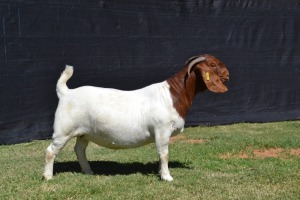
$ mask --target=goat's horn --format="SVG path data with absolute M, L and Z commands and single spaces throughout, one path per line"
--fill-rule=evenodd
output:
M 205 61 L 205 57 L 203 56 L 196 56 L 191 58 L 185 63 L 188 64 L 188 76 L 190 76 L 190 71 L 192 67 L 196 64 L 200 62 Z

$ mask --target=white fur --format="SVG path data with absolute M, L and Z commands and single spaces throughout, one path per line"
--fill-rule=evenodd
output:
M 68 140 L 74 137 L 78 137 L 75 147 L 75 151 L 83 172 L 90 174 L 93 173 L 86 159 L 85 150 L 89 141 L 108 148 L 115 149 L 120 149 L 136 147 L 155 142 L 160 159 L 160 172 L 162 180 L 172 181 L 168 168 L 168 145 L 170 136 L 176 134 L 183 130 L 184 125 L 184 121 L 175 110 L 169 90 L 169 86 L 166 81 L 148 86 L 138 90 L 130 91 L 126 91 L 88 86 L 81 87 L 74 89 L 68 89 L 66 83 L 73 73 L 73 67 L 67 66 L 57 83 L 57 92 L 59 99 L 58 107 L 55 115 L 53 141 L 48 147 L 46 153 L 46 160 L 44 176 L 47 180 L 53 178 L 53 168 L 54 158 L 64 146 Z

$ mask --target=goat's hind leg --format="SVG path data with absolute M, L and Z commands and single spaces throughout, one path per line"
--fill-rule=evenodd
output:
M 77 139 L 76 144 L 74 149 L 79 163 L 83 172 L 83 173 L 88 174 L 93 174 L 93 171 L 91 169 L 86 157 L 86 149 L 88 145 L 89 141 L 82 136 L 78 136 Z
M 63 148 L 70 138 L 68 137 L 56 137 L 58 138 L 54 138 L 52 143 L 47 147 L 46 151 L 46 155 L 44 171 L 43 175 L 44 179 L 49 180 L 53 178 L 53 170 L 54 160 L 56 156 Z

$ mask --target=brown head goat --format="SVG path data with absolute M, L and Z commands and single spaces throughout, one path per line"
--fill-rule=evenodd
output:
M 198 92 L 204 91 L 207 89 L 213 92 L 218 93 L 224 93 L 229 89 L 223 84 L 229 80 L 229 72 L 224 64 L 218 59 L 211 55 L 205 54 L 204 55 L 192 57 L 186 63 L 184 68 L 179 72 L 166 80 L 170 86 L 170 91 L 172 98 L 174 107 L 182 118 L 185 118 L 194 98 Z
M 179 72 L 165 81 L 147 86 L 141 89 L 131 91 L 127 91 L 89 86 L 85 86 L 74 89 L 69 89 L 66 84 L 67 80 L 73 75 L 73 67 L 67 66 L 57 83 L 57 94 L 59 98 L 59 103 L 55 115 L 53 141 L 48 147 L 46 151 L 46 162 L 44 172 L 44 176 L 47 180 L 53 178 L 53 168 L 54 158 L 71 138 L 77 137 L 75 151 L 80 165 L 83 172 L 89 174 L 93 173 L 87 160 L 85 152 L 87 146 L 90 141 L 102 146 L 113 149 L 121 149 L 137 147 L 153 142 L 155 142 L 160 161 L 160 174 L 162 180 L 171 181 L 173 180 L 169 172 L 168 165 L 168 146 L 170 137 L 179 133 L 183 130 L 186 115 L 196 94 L 207 89 L 214 92 L 226 92 L 227 88 L 224 84 L 229 78 L 229 73 L 224 64 L 216 58 L 210 55 L 203 55 L 194 57 L 188 60 L 184 68 Z

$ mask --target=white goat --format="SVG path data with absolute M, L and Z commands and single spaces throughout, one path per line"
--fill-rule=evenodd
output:
M 126 91 L 88 86 L 81 87 L 74 89 L 69 89 L 66 85 L 67 80 L 73 75 L 73 67 L 67 65 L 57 83 L 57 92 L 59 99 L 58 107 L 56 111 L 54 125 L 53 141 L 48 147 L 46 151 L 46 162 L 43 176 L 47 181 L 53 177 L 53 170 L 54 158 L 71 138 L 77 137 L 76 145 L 74 149 L 83 172 L 89 174 L 93 174 L 86 157 L 85 151 L 89 141 L 108 148 L 115 149 L 121 149 L 137 147 L 153 142 L 155 142 L 160 161 L 160 174 L 162 180 L 171 181 L 173 180 L 169 172 L 168 165 L 168 146 L 170 137 L 177 134 L 183 130 L 184 126 L 184 120 L 188 110 L 196 93 L 208 89 L 215 92 L 224 92 L 228 90 L 224 84 L 229 79 L 229 75 L 228 71 L 223 63 L 214 57 L 208 54 L 200 56 L 194 57 L 187 61 L 184 69 L 165 81 L 157 84 L 153 84 L 144 88 L 132 91 Z

